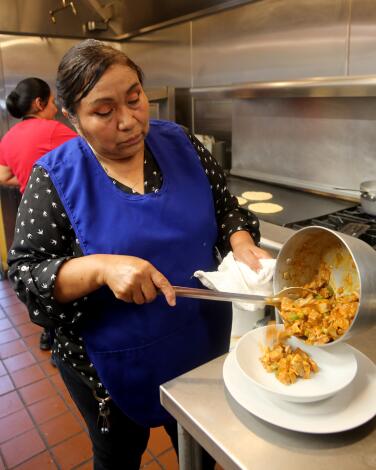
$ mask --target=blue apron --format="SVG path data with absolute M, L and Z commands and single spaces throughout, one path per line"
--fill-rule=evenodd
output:
M 130 255 L 148 260 L 175 285 L 198 287 L 199 283 L 192 275 L 198 268 L 208 271 L 216 269 L 213 250 L 218 234 L 212 191 L 201 163 L 191 143 L 180 127 L 173 123 L 161 121 L 151 121 L 146 143 L 161 169 L 163 184 L 159 191 L 142 195 L 126 193 L 117 187 L 105 173 L 86 142 L 80 137 L 71 140 L 51 152 L 38 161 L 48 172 L 59 195 L 85 255 L 101 253 Z M 142 305 L 128 304 L 116 299 L 108 287 L 103 287 L 89 296 L 88 314 L 82 328 L 85 348 L 102 382 L 117 405 L 134 421 L 145 426 L 158 426 L 170 420 L 168 413 L 161 407 L 159 399 L 159 385 L 226 352 L 228 348 L 231 325 L 231 304 L 178 298 L 176 307 L 169 307 L 162 295 L 151 303 Z

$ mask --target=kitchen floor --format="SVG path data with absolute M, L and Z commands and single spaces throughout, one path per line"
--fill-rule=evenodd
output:
M 7 469 L 27 470 L 74 469 L 87 470 L 92 469 L 91 446 L 84 423 L 68 393 L 56 369 L 49 363 L 50 353 L 39 350 L 39 340 L 41 328 L 31 323 L 26 308 L 18 299 L 7 281 L 0 281 L 0 470 Z M 146 451 L 143 456 L 141 469 L 156 470 L 162 469 L 171 470 L 178 469 L 178 463 L 169 439 L 163 428 L 154 428 Z

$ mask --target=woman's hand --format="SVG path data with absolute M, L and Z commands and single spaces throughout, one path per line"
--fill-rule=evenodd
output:
M 237 261 L 240 261 L 249 266 L 252 270 L 257 271 L 261 268 L 260 259 L 265 258 L 272 258 L 272 256 L 266 251 L 260 248 L 255 245 L 253 239 L 247 231 L 238 231 L 231 235 L 230 239 L 230 243 L 233 251 L 234 257 Z
M 112 291 L 116 298 L 120 299 L 126 302 L 133 302 L 140 305 L 144 303 L 148 303 L 154 300 L 157 294 L 157 289 L 160 289 L 164 295 L 168 304 L 173 307 L 176 303 L 175 292 L 171 285 L 165 276 L 156 269 L 152 264 L 145 260 L 137 257 L 116 255 L 108 255 L 103 268 L 103 284 L 106 284 Z
M 164 275 L 157 270 L 152 264 L 147 261 L 137 257 L 121 255 L 99 254 L 94 254 L 70 259 L 63 263 L 57 274 L 54 290 L 54 297 L 58 302 L 67 303 L 89 294 L 104 285 L 108 286 L 117 298 L 127 302 L 133 302 L 137 304 L 141 304 L 153 301 L 157 294 L 157 289 L 161 290 L 170 306 L 174 306 L 176 302 L 175 292 L 171 285 Z

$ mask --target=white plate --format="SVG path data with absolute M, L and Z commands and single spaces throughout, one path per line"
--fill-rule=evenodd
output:
M 325 350 L 314 346 L 303 344 L 295 338 L 289 338 L 286 342 L 295 348 L 299 347 L 310 355 L 319 367 L 318 373 L 313 373 L 309 379 L 298 379 L 294 384 L 286 385 L 280 382 L 274 374 L 266 371 L 260 360 L 262 353 L 261 346 L 266 344 L 266 332 L 268 327 L 264 326 L 250 331 L 239 340 L 235 349 L 235 356 L 240 368 L 244 374 L 244 378 L 252 386 L 256 385 L 267 392 L 285 400 L 295 402 L 309 402 L 318 401 L 333 395 L 349 385 L 356 375 L 357 367 L 357 362 L 352 348 L 345 343 L 341 343 Z M 283 325 L 277 325 L 277 329 L 283 329 Z
M 376 413 L 376 367 L 371 360 L 357 350 L 352 348 L 357 360 L 358 368 L 356 376 L 350 385 L 333 397 L 318 402 L 308 403 L 293 403 L 282 400 L 268 398 L 267 394 L 255 385 L 252 390 L 245 381 L 244 377 L 236 361 L 234 352 L 229 353 L 225 361 L 223 369 L 223 376 L 226 387 L 234 399 L 244 408 L 254 415 L 270 423 L 289 430 L 319 434 L 342 432 L 357 427 L 373 418 Z

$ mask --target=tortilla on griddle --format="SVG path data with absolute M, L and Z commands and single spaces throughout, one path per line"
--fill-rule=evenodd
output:
M 252 203 L 248 205 L 248 209 L 252 211 L 257 213 L 268 214 L 277 213 L 283 210 L 284 209 L 281 205 L 273 203 L 269 203 L 261 202 L 259 203 Z
M 237 196 L 237 198 L 239 205 L 243 205 L 247 203 L 248 202 L 247 199 L 243 198 L 245 197 Z
M 242 193 L 242 197 L 249 200 L 258 201 L 268 201 L 266 200 L 272 199 L 273 195 L 272 194 L 268 192 L 254 191 L 247 191 Z

